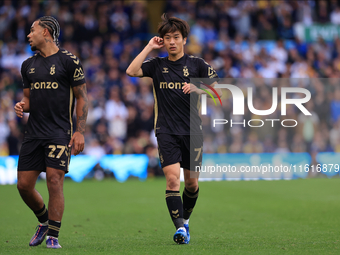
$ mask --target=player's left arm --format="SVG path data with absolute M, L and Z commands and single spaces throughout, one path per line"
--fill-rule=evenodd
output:
M 84 136 L 88 111 L 88 102 L 86 85 L 84 82 L 84 84 L 76 86 L 75 85 L 72 89 L 76 99 L 76 115 L 77 117 L 76 130 L 71 139 L 69 146 L 70 148 L 73 144 L 74 146 L 74 155 L 76 155 L 83 151 L 84 147 Z

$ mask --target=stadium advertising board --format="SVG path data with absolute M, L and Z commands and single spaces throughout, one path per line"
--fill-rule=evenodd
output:
M 76 182 L 82 182 L 85 177 L 92 171 L 95 165 L 99 164 L 104 169 L 112 172 L 116 180 L 120 182 L 124 182 L 131 176 L 139 178 L 141 180 L 145 180 L 147 176 L 148 157 L 145 155 L 106 155 L 98 159 L 96 157 L 85 155 L 79 155 L 75 156 L 72 156 L 69 168 L 69 172 L 65 176 L 70 178 Z M 17 172 L 18 156 L 11 156 L 7 157 L 0 157 L 0 185 L 11 184 L 15 184 L 17 181 Z

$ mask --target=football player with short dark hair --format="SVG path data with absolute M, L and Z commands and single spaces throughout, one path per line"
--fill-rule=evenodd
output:
M 158 29 L 159 35 L 152 38 L 144 49 L 132 62 L 126 72 L 129 76 L 138 77 L 151 77 L 153 81 L 153 89 L 155 101 L 154 111 L 155 115 L 154 128 L 157 137 L 160 161 L 166 178 L 166 203 L 173 222 L 176 228 L 176 232 L 173 239 L 177 244 L 188 244 L 190 239 L 189 230 L 189 218 L 197 200 L 199 191 L 198 182 L 199 172 L 195 172 L 195 166 L 201 166 L 203 142 L 201 121 L 198 112 L 199 95 L 205 92 L 189 82 L 191 78 L 217 78 L 217 74 L 210 65 L 202 59 L 184 54 L 184 49 L 190 29 L 186 21 L 173 17 L 168 17 L 164 13 Z M 149 53 L 154 50 L 166 47 L 169 56 L 162 58 L 158 57 L 144 61 Z M 184 168 L 184 178 L 185 186 L 182 197 L 183 203 L 180 194 L 180 167 Z M 219 95 L 223 94 L 220 89 L 216 89 Z

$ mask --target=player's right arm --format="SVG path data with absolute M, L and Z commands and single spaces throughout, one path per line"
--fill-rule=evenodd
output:
M 141 77 L 143 76 L 143 72 L 141 67 L 144 61 L 151 51 L 155 49 L 159 49 L 163 47 L 164 46 L 163 39 L 159 37 L 155 36 L 149 42 L 139 55 L 133 60 L 129 66 L 126 71 L 126 74 L 132 77 Z
M 21 118 L 23 117 L 23 112 L 29 112 L 29 105 L 30 89 L 25 87 L 23 91 L 24 95 L 23 99 L 19 102 L 16 103 L 14 107 L 15 112 L 18 117 Z
M 14 107 L 15 112 L 18 117 L 21 118 L 23 117 L 23 112 L 29 112 L 30 106 L 29 102 L 30 98 L 30 87 L 29 82 L 26 75 L 27 61 L 28 60 L 24 61 L 21 68 L 21 72 L 23 84 L 24 89 L 23 90 L 24 95 L 23 99 L 19 102 L 16 103 Z

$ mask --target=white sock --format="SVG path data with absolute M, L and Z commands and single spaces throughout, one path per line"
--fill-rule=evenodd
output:
M 50 238 L 50 237 L 55 239 L 59 239 L 57 237 L 49 236 L 47 236 L 46 239 Z
M 189 224 L 189 219 L 184 219 L 183 222 L 185 224 Z
M 48 226 L 48 220 L 42 223 L 39 224 L 43 226 Z

